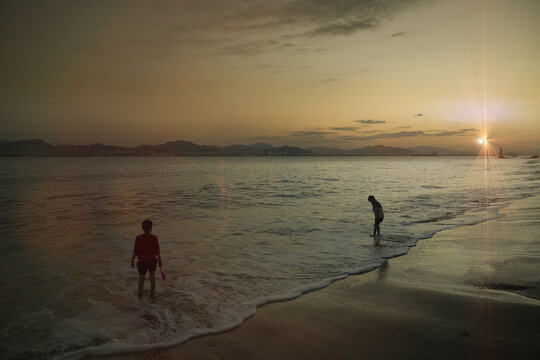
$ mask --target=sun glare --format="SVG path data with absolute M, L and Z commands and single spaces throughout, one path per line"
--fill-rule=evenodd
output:
M 487 139 L 485 136 L 484 138 L 480 138 L 478 141 L 478 143 L 482 145 L 487 143 Z

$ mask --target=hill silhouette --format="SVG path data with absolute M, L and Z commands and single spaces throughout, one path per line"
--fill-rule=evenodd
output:
M 421 146 L 409 149 L 379 145 L 347 150 L 335 148 L 315 147 L 304 149 L 293 146 L 286 146 L 276 147 L 266 143 L 257 143 L 249 145 L 233 145 L 227 146 L 201 145 L 182 140 L 178 140 L 156 145 L 141 145 L 133 147 L 126 147 L 111 145 L 104 145 L 99 143 L 87 145 L 74 145 L 70 144 L 60 145 L 52 145 L 40 139 L 32 139 L 16 141 L 0 141 L 0 155 L 5 156 L 412 156 L 453 155 L 474 155 L 466 153 L 439 148 Z

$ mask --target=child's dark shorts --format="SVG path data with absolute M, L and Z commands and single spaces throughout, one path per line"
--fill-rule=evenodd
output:
M 145 275 L 147 271 L 154 272 L 155 272 L 157 264 L 157 259 L 152 259 L 154 260 L 137 261 L 137 266 L 139 274 L 144 275 Z
M 375 219 L 375 224 L 377 225 L 381 223 L 382 221 L 383 223 L 384 217 L 380 217 L 382 218 Z

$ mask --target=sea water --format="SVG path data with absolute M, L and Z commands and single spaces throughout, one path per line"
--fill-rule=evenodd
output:
M 80 358 L 90 354 L 107 354 L 136 351 L 178 344 L 198 335 L 220 332 L 238 325 L 264 303 L 295 298 L 303 293 L 325 287 L 333 281 L 376 268 L 389 258 L 404 254 L 421 239 L 447 228 L 480 222 L 497 216 L 497 210 L 516 199 L 538 194 L 540 179 L 540 161 L 521 158 L 503 159 L 464 157 L 191 157 L 101 157 L 73 158 L 20 157 L 0 159 L 0 251 L 2 255 L 1 338 L 2 358 Z M 136 297 L 138 273 L 129 267 L 135 236 L 141 233 L 140 222 L 150 218 L 160 242 L 166 282 L 158 278 L 156 301 L 148 300 L 148 280 L 144 302 Z M 373 213 L 367 197 L 372 194 L 383 204 L 385 215 L 380 238 L 373 238 Z

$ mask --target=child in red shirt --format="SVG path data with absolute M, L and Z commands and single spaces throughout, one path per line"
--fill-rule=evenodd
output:
M 153 222 L 149 220 L 143 220 L 142 226 L 144 233 L 136 237 L 134 245 L 134 249 L 131 261 L 131 267 L 134 268 L 134 260 L 137 255 L 138 259 L 137 266 L 139 272 L 138 293 L 138 297 L 142 299 L 143 297 L 143 290 L 146 272 L 149 271 L 149 275 L 151 284 L 150 297 L 153 298 L 155 294 L 155 272 L 157 263 L 162 268 L 162 262 L 160 252 L 158 239 L 156 235 L 151 234 Z

